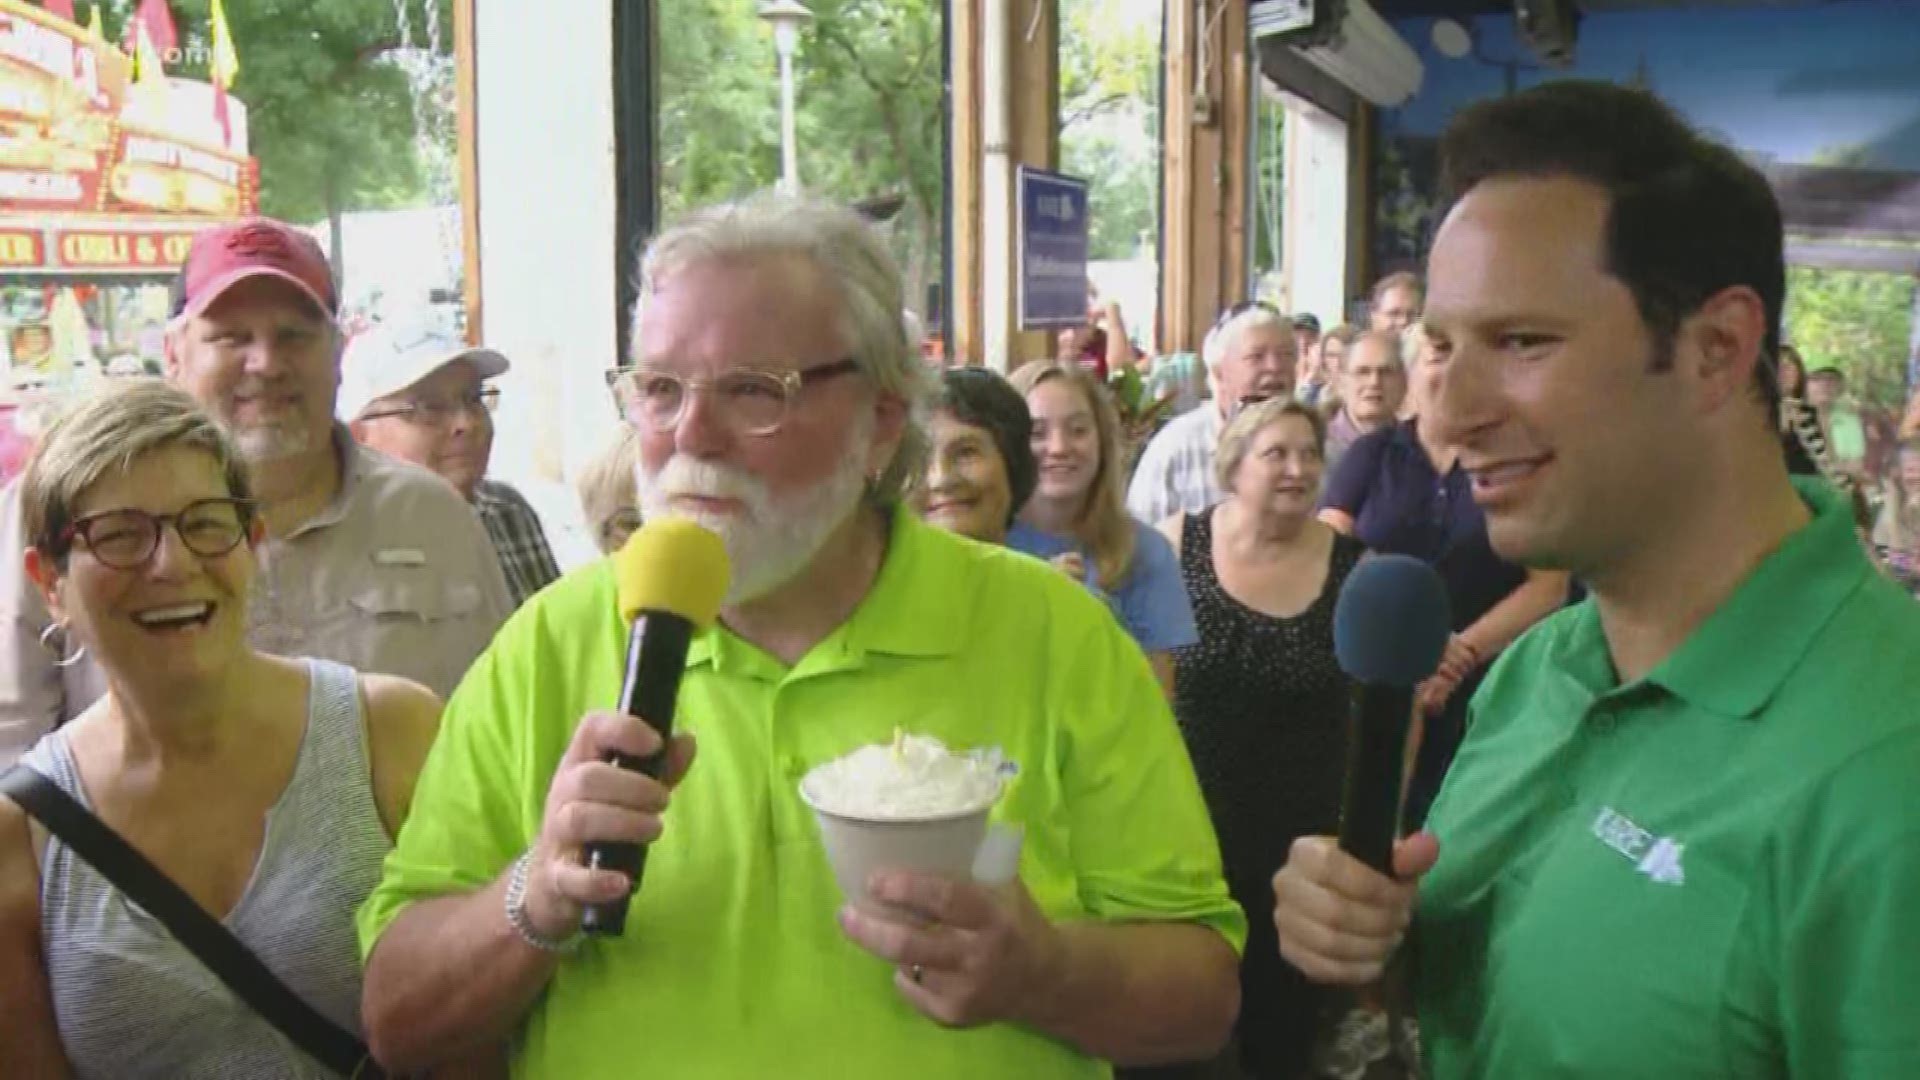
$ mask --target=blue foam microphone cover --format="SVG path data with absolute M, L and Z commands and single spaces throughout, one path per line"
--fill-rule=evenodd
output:
M 1431 567 L 1419 560 L 1401 555 L 1376 555 L 1363 560 L 1348 577 L 1337 598 L 1334 616 L 1334 640 L 1338 666 L 1358 684 L 1412 687 L 1435 674 L 1451 633 L 1451 612 L 1445 585 Z
M 1435 673 L 1451 633 L 1450 607 L 1444 584 L 1427 564 L 1405 556 L 1385 555 L 1365 559 L 1351 572 L 1337 599 L 1334 617 L 1335 650 L 1339 665 L 1353 681 L 1347 767 L 1339 833 L 1340 848 L 1382 874 L 1392 874 L 1391 858 L 1400 821 L 1403 763 L 1415 705 L 1415 686 Z

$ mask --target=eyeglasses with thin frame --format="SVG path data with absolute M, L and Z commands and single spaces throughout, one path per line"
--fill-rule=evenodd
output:
M 204 559 L 225 556 L 246 539 L 253 518 L 254 504 L 246 499 L 225 497 L 196 500 L 173 514 L 156 515 L 143 510 L 128 508 L 100 511 L 77 518 L 62 530 L 58 537 L 63 548 L 79 543 L 104 565 L 121 570 L 137 569 L 147 564 L 156 552 L 165 527 L 172 526 L 189 552 Z
M 405 399 L 389 407 L 362 414 L 359 419 L 368 420 L 402 416 L 413 423 L 435 428 L 445 428 L 460 413 L 476 416 L 490 415 L 497 410 L 501 392 L 496 386 L 485 386 L 460 398 L 428 397 Z
M 848 358 L 809 368 L 779 372 L 748 370 L 730 372 L 712 379 L 688 378 L 651 368 L 623 367 L 608 370 L 605 378 L 620 411 L 629 423 L 662 432 L 674 430 L 682 419 L 693 392 L 711 392 L 727 422 L 745 435 L 766 436 L 779 430 L 789 413 L 793 400 L 806 386 L 860 370 L 858 360 Z

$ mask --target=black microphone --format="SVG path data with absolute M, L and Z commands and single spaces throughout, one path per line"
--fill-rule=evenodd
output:
M 646 522 L 616 554 L 613 561 L 620 614 L 631 626 L 619 698 L 622 711 L 647 722 L 660 734 L 663 750 L 644 760 L 616 752 L 608 754 L 608 762 L 657 778 L 665 761 L 665 745 L 672 736 L 678 693 L 692 636 L 713 621 L 727 589 L 730 570 L 723 543 L 717 536 L 687 519 L 667 517 Z M 629 873 L 636 893 L 644 871 L 645 848 L 633 843 L 593 842 L 585 845 L 586 866 Z M 623 933 L 631 894 L 617 900 L 586 906 L 581 928 L 587 934 L 616 935 Z
M 1426 563 L 1401 555 L 1381 555 L 1365 558 L 1350 574 L 1338 595 L 1334 615 L 1334 644 L 1339 666 L 1353 681 L 1347 766 L 1339 836 L 1340 848 L 1369 866 L 1391 877 L 1393 846 L 1397 835 L 1407 734 L 1413 717 L 1415 686 L 1436 672 L 1451 633 L 1450 605 L 1444 583 Z

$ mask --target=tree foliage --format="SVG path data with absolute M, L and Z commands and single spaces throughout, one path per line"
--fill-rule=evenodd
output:
M 1895 411 L 1905 402 L 1910 329 L 1916 285 L 1914 278 L 1898 274 L 1792 267 L 1788 271 L 1787 339 L 1801 350 L 1809 363 L 1830 359 L 1841 369 L 1852 392 L 1864 403 Z
M 902 205 L 891 226 L 895 248 L 906 275 L 909 304 L 919 309 L 926 284 L 940 274 L 945 155 L 942 0 L 812 0 L 813 22 L 802 32 L 795 60 L 798 163 L 802 187 L 814 194 L 847 202 L 897 196 Z M 781 147 L 778 67 L 771 31 L 757 19 L 754 0 L 676 0 L 659 6 L 658 32 L 660 193 L 662 209 L 669 217 L 683 209 L 769 187 L 779 180 Z
M 377 209 L 418 204 L 426 200 L 428 164 L 420 155 L 415 124 L 423 124 L 451 149 L 451 101 L 443 97 L 418 101 L 405 73 L 394 61 L 402 43 L 394 0 L 238 0 L 223 5 L 242 63 L 233 93 L 247 104 L 251 152 L 260 162 L 262 212 L 293 221 L 310 221 L 355 209 Z M 209 0 L 169 0 L 184 47 L 180 63 L 169 65 L 170 74 L 206 79 L 209 55 Z M 428 2 L 438 5 L 442 57 L 452 54 L 452 0 L 406 0 L 414 46 L 425 46 Z M 135 0 L 109 0 L 103 7 L 107 32 L 117 39 Z
M 1090 259 L 1122 261 L 1153 250 L 1158 229 L 1160 155 L 1159 136 L 1160 27 L 1157 21 L 1140 17 L 1138 5 L 1130 13 L 1102 0 L 1060 0 L 1060 170 L 1089 181 Z

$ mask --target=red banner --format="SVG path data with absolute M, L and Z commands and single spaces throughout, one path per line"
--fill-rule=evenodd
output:
M 22 229 L 0 229 L 0 268 L 38 268 L 45 263 L 45 250 L 43 237 L 38 231 Z
M 194 141 L 203 125 L 179 124 L 165 93 L 128 85 L 130 62 L 119 50 L 92 37 L 87 30 L 20 0 L 0 0 L 0 213 L 68 212 L 182 216 L 231 219 L 257 211 L 257 185 L 252 159 Z
M 129 128 L 122 130 L 116 144 L 105 208 L 145 213 L 178 213 L 230 218 L 251 213 L 256 205 L 248 159 L 220 151 L 207 149 L 160 135 Z
M 70 269 L 124 270 L 173 270 L 183 263 L 195 234 L 193 230 L 151 231 L 102 228 L 59 230 L 49 233 L 52 246 L 50 267 Z

